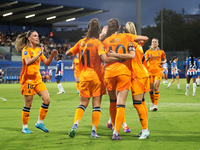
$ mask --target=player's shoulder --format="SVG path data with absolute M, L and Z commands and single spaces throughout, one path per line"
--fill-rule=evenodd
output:
M 150 53 L 152 50 L 151 49 L 147 49 L 145 53 Z
M 159 53 L 160 52 L 164 52 L 164 50 L 158 48 Z

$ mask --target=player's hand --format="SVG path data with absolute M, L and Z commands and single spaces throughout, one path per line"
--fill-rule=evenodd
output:
M 139 40 L 141 41 L 138 41 L 138 44 L 142 46 L 144 45 L 144 41 L 143 40 Z
M 107 33 L 108 27 L 109 26 L 104 26 L 102 30 L 101 34 L 104 35 Z
M 57 76 L 55 76 L 55 79 L 57 79 Z
M 40 44 L 41 52 L 40 50 L 39 56 L 41 56 L 43 54 L 44 50 L 44 45 L 42 44 Z
M 58 53 L 58 52 L 55 48 L 51 53 L 51 54 L 53 57 L 59 54 Z
M 111 53 L 108 53 L 109 58 L 110 57 L 115 56 L 116 52 L 111 50 L 109 52 Z

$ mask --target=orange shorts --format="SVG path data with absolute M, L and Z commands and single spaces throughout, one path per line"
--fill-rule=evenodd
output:
M 131 80 L 130 76 L 126 75 L 120 75 L 118 76 L 113 77 L 111 78 L 106 78 L 105 80 L 108 91 L 114 90 L 119 91 L 124 91 L 126 89 L 130 89 L 130 86 Z
M 80 91 L 80 95 L 85 98 L 96 97 L 100 96 L 104 94 L 106 94 L 106 86 L 104 81 L 101 81 L 98 79 L 90 81 L 81 81 L 79 84 Z
M 131 87 L 132 95 L 137 95 L 148 92 L 149 90 L 149 82 L 148 77 L 144 78 L 135 78 L 131 80 Z
M 154 83 L 156 80 L 160 80 L 161 82 L 163 73 L 162 72 L 158 72 L 160 73 L 154 74 L 152 75 L 151 73 L 149 76 L 149 81 L 150 83 Z
M 35 94 L 45 90 L 47 90 L 47 89 L 44 83 L 42 82 L 41 82 L 37 84 L 23 83 L 21 86 L 21 94 L 24 95 L 35 95 Z
M 74 71 L 74 77 L 79 77 L 79 71 Z

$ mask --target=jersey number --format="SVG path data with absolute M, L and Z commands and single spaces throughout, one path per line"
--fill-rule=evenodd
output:
M 86 54 L 87 67 L 90 67 L 90 51 L 88 50 L 87 49 L 85 54 Z M 81 60 L 84 67 L 85 65 L 85 58 L 83 56 L 83 49 L 81 52 Z
M 33 85 L 32 84 L 28 84 L 28 93 L 31 93 L 31 90 L 29 89 L 33 89 Z
M 126 52 L 126 50 L 124 46 L 120 44 L 116 47 L 115 52 L 118 53 L 120 46 L 123 50 L 123 54 L 127 53 Z M 109 51 L 112 51 L 112 46 L 110 46 L 109 49 Z M 121 63 L 125 61 L 123 60 L 119 60 L 121 61 L 117 61 Z

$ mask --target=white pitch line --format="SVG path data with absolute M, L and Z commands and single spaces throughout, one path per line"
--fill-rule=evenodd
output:
M 195 106 L 200 106 L 200 103 L 161 103 L 161 101 L 158 105 L 161 107 L 180 107 Z M 79 103 L 79 101 L 67 100 L 57 101 L 51 100 L 51 103 L 58 102 L 58 103 L 62 102 L 71 103 Z M 9 102 L 16 102 L 25 101 L 22 99 L 20 100 L 9 100 Z M 107 101 L 102 101 L 102 104 L 108 104 L 111 102 Z M 42 100 L 33 100 L 33 102 L 42 102 Z M 132 104 L 132 102 L 126 102 L 126 105 Z M 7 99 L 3 98 L 0 97 L 0 99 L 1 99 L 5 101 L 7 101 Z M 150 105 L 151 104 L 150 102 L 146 102 L 146 104 Z
M 4 100 L 2 101 L 7 101 L 7 99 L 0 97 L 0 99 Z

